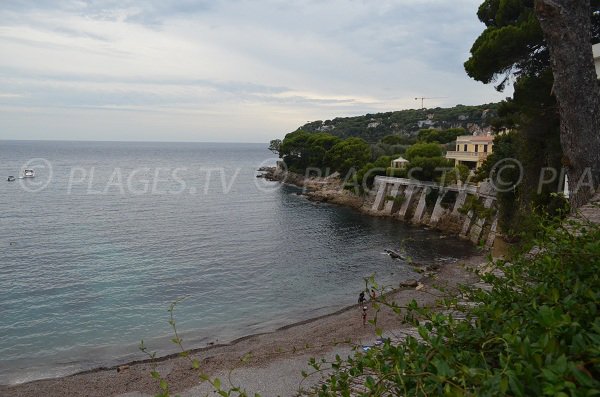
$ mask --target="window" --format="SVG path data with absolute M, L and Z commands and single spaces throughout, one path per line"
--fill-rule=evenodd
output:
M 467 148 L 467 144 L 464 144 L 464 151 L 467 152 L 468 151 Z
M 456 145 L 456 151 L 460 151 L 460 146 L 458 145 Z
M 478 146 L 480 145 L 475 144 L 475 153 L 479 152 L 478 151 Z
M 488 145 L 483 145 L 483 152 L 486 153 L 488 152 Z

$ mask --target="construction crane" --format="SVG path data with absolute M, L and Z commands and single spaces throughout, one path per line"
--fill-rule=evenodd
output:
M 421 99 L 421 109 L 425 109 L 424 104 L 424 100 L 427 99 L 435 99 L 448 98 L 446 97 L 416 97 L 413 99 L 417 100 Z

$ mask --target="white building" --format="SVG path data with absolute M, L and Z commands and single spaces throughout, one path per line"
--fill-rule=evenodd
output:
M 398 157 L 398 158 L 391 161 L 391 168 L 395 168 L 400 169 L 406 167 L 406 165 L 410 162 L 402 157 Z

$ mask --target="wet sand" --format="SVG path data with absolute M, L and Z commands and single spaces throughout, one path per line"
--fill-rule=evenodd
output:
M 217 345 L 192 351 L 191 357 L 199 359 L 201 371 L 212 377 L 218 376 L 224 386 L 229 385 L 229 378 L 234 385 L 244 387 L 250 394 L 259 393 L 263 396 L 286 396 L 295 395 L 300 387 L 308 387 L 320 381 L 318 375 L 310 377 L 302 383 L 301 370 L 311 371 L 308 363 L 309 358 L 334 357 L 336 353 L 344 357 L 350 354 L 353 346 L 370 345 L 376 340 L 374 325 L 368 324 L 363 327 L 360 308 L 356 304 L 328 315 L 285 326 L 273 332 L 244 337 L 225 345 Z M 152 396 L 160 392 L 157 381 L 151 377 L 150 372 L 155 368 L 169 382 L 171 394 L 185 396 L 215 395 L 209 385 L 200 383 L 197 371 L 193 370 L 188 359 L 174 355 L 158 358 L 155 362 L 130 362 L 127 369 L 119 372 L 116 367 L 96 369 L 64 377 L 36 381 L 13 386 L 0 386 L 0 396 Z M 414 299 L 421 304 L 428 305 L 434 304 L 440 292 L 433 287 L 440 284 L 448 287 L 475 282 L 475 277 L 464 269 L 464 265 L 476 265 L 487 261 L 483 256 L 474 256 L 466 260 L 443 265 L 437 274 L 420 280 L 424 287 L 417 290 L 413 287 L 400 288 L 386 295 L 386 299 L 404 305 Z M 384 336 L 397 337 L 408 327 L 400 322 L 402 317 L 385 308 L 378 315 L 378 326 L 384 330 Z M 368 319 L 372 318 L 374 310 L 369 304 Z

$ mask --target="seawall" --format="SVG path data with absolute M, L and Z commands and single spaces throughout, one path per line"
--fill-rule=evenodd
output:
M 389 216 L 413 224 L 435 228 L 471 241 L 476 244 L 482 244 L 489 248 L 493 245 L 497 232 L 496 193 L 486 185 L 441 186 L 437 183 L 401 178 L 377 176 L 372 189 L 366 197 L 362 206 L 362 210 L 367 213 L 380 216 Z
M 468 184 L 447 186 L 442 186 L 436 183 L 394 177 L 376 176 L 372 187 L 366 194 L 359 196 L 343 188 L 343 182 L 333 175 L 329 177 L 307 177 L 295 173 L 283 171 L 279 168 L 261 170 L 267 172 L 262 176 L 268 179 L 303 187 L 308 198 L 312 200 L 350 206 L 370 215 L 391 217 L 407 223 L 429 227 L 451 234 L 489 248 L 493 246 L 497 234 L 498 222 L 495 191 L 485 182 L 478 186 Z

